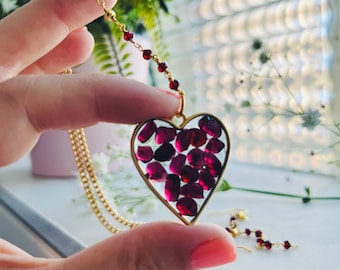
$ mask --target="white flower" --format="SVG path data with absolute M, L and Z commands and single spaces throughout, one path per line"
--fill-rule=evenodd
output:
M 302 121 L 303 119 L 302 127 L 304 127 L 311 131 L 313 131 L 314 130 L 316 126 L 318 126 L 321 122 L 320 117 L 321 119 L 321 114 L 318 109 L 313 109 L 315 110 L 309 109 L 305 112 L 305 113 L 301 115 Z
M 143 206 L 142 213 L 147 214 L 147 213 L 151 213 L 158 209 L 159 205 L 159 201 L 155 198 L 148 198 L 143 204 Z
M 92 156 L 92 160 L 94 167 L 94 168 L 97 173 L 106 174 L 109 172 L 109 167 L 110 157 L 105 154 L 106 153 L 100 152 L 102 153 L 96 153 Z

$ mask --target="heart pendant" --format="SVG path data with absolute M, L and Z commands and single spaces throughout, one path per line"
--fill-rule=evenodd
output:
M 182 123 L 178 124 L 171 120 L 161 119 L 152 119 L 139 124 L 135 129 L 131 141 L 131 153 L 133 161 L 139 173 L 147 185 L 163 204 L 183 222 L 188 225 L 194 224 L 211 197 L 217 186 L 221 178 L 227 163 L 230 149 L 230 141 L 228 133 L 222 122 L 214 116 L 209 114 L 197 114 L 187 118 L 183 116 Z

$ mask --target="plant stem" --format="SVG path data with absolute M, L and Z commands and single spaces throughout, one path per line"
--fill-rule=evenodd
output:
M 245 188 L 232 186 L 232 189 L 242 191 L 256 193 L 268 195 L 272 195 L 277 196 L 286 197 L 299 199 L 311 201 L 312 200 L 340 200 L 340 197 L 315 197 L 298 195 L 283 193 L 277 192 L 273 192 L 260 190 Z
M 122 77 L 126 77 L 125 76 L 123 72 L 123 69 L 120 62 L 118 54 L 113 38 L 111 34 L 108 34 L 107 37 L 108 40 L 111 48 L 112 48 L 112 51 L 114 55 L 115 61 L 116 59 L 116 64 L 118 68 L 118 72 Z
M 270 56 L 269 61 L 271 65 L 274 69 L 278 76 L 281 81 L 289 94 L 296 104 L 300 111 L 299 114 L 303 115 L 304 113 L 304 111 L 297 100 L 295 96 L 292 92 L 287 84 L 283 78 L 283 77 L 274 63 Z

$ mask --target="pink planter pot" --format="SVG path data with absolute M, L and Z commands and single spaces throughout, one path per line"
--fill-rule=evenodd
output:
M 32 173 L 35 175 L 45 177 L 72 177 L 77 176 L 77 172 L 68 132 L 66 131 L 49 131 L 43 134 L 42 134 L 38 142 L 31 152 L 31 163 Z M 115 126 L 112 124 L 104 123 L 100 123 L 93 126 L 86 128 L 85 131 L 91 155 L 102 152 L 107 153 L 107 147 L 109 143 L 111 143 L 115 136 Z

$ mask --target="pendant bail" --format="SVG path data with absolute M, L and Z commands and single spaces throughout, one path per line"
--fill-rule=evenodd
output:
M 180 101 L 179 110 L 177 114 L 175 114 L 179 117 L 183 117 L 184 115 L 185 98 L 185 94 L 184 91 L 180 90 L 179 89 L 179 93 Z
M 180 126 L 184 125 L 183 124 L 186 120 L 186 116 L 184 114 L 185 99 L 185 95 L 184 91 L 180 90 L 178 90 L 180 101 L 178 112 L 172 116 L 170 118 L 171 121 L 175 122 L 174 120 L 175 116 L 177 119 L 182 119 L 182 122 L 178 125 Z

